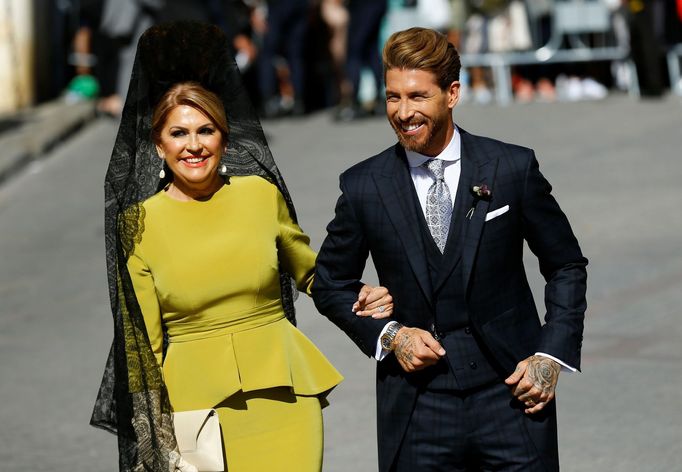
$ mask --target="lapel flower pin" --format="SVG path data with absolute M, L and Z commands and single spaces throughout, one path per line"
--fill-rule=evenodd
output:
M 492 197 L 492 192 L 486 184 L 472 185 L 471 192 L 474 197 L 474 200 L 472 206 L 467 213 L 466 217 L 471 220 L 473 216 L 476 206 L 479 200 L 491 201 Z
M 474 196 L 478 197 L 480 199 L 488 201 L 492 198 L 492 192 L 486 184 L 480 185 L 474 185 L 471 190 Z

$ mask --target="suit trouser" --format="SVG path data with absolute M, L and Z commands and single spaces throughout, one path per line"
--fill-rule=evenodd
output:
M 557 444 L 556 411 L 554 402 L 550 403 L 543 411 L 535 415 L 525 415 L 522 404 L 513 398 L 508 387 L 499 381 L 491 386 L 468 392 L 423 390 L 418 396 L 415 407 L 392 470 L 396 472 L 417 472 L 500 471 L 510 472 L 559 471 Z

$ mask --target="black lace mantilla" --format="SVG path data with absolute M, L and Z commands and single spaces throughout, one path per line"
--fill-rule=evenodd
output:
M 195 81 L 219 95 L 224 103 L 230 129 L 228 150 L 221 160 L 228 170 L 227 175 L 259 175 L 274 183 L 283 195 L 294 221 L 296 217 L 290 196 L 269 149 L 259 121 L 241 81 L 238 70 L 230 54 L 226 37 L 216 26 L 192 22 L 178 22 L 150 28 L 139 41 L 129 89 L 118 133 L 105 179 L 105 236 L 109 291 L 114 323 L 114 338 L 91 420 L 92 425 L 118 434 L 120 471 L 172 472 L 179 457 L 172 427 L 171 409 L 161 372 L 150 347 L 142 315 L 126 265 L 128 256 L 142 236 L 144 215 L 141 203 L 166 185 L 158 176 L 162 164 L 151 141 L 151 118 L 154 105 L 169 87 L 180 81 Z M 294 290 L 289 274 L 281 272 L 282 299 L 287 318 L 295 325 Z

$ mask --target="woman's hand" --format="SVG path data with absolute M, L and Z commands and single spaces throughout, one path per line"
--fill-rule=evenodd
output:
M 176 464 L 176 469 L 174 469 L 178 472 L 198 472 L 198 468 L 195 466 L 186 461 L 182 456 L 181 457 L 180 455 L 179 460 Z
M 177 472 L 198 472 L 198 468 L 184 459 L 179 452 L 177 444 L 174 449 L 170 451 L 169 456 L 170 466 L 170 470 Z
M 390 317 L 393 312 L 393 301 L 392 297 L 389 293 L 387 288 L 381 286 L 375 287 L 368 285 L 364 285 L 361 289 L 358 295 L 358 299 L 353 305 L 352 310 L 356 315 L 365 317 L 370 316 L 375 319 L 380 319 Z

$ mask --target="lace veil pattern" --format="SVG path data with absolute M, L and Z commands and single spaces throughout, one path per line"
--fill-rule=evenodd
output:
M 220 163 L 226 165 L 228 180 L 230 175 L 259 175 L 276 185 L 284 197 L 292 217 L 296 221 L 295 210 L 281 175 L 272 156 L 256 113 L 244 88 L 225 35 L 215 26 L 194 22 L 176 22 L 149 28 L 139 41 L 128 93 L 105 180 L 105 237 L 109 292 L 114 322 L 114 338 L 90 423 L 117 434 L 119 446 L 119 466 L 121 471 L 173 472 L 179 458 L 173 430 L 170 404 L 159 366 L 156 362 L 146 332 L 144 321 L 126 265 L 129 254 L 144 232 L 144 211 L 141 203 L 166 185 L 158 176 L 164 161 L 159 159 L 151 139 L 151 119 L 154 106 L 166 90 L 176 82 L 195 81 L 217 94 L 223 100 L 229 125 L 228 148 Z M 294 300 L 295 291 L 289 275 L 280 270 L 283 306 L 287 317 L 295 325 Z

